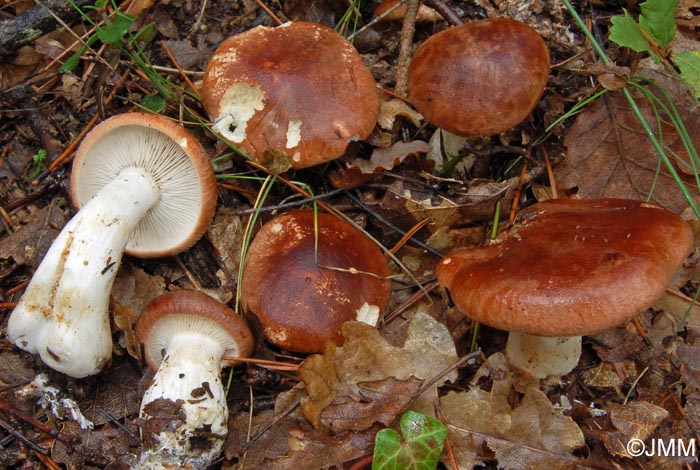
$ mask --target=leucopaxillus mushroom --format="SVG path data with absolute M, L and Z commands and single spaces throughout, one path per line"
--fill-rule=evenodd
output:
M 220 371 L 229 357 L 248 357 L 253 350 L 254 340 L 246 322 L 230 308 L 201 292 L 184 290 L 165 293 L 151 301 L 137 321 L 135 330 L 146 364 L 156 371 L 142 398 L 139 422 L 142 440 L 141 469 L 171 469 L 182 468 L 192 470 L 208 468 L 221 451 L 227 432 L 228 408 Z
M 49 249 L 8 321 L 7 336 L 18 347 L 39 356 L 49 367 L 73 377 L 79 378 L 97 373 L 111 362 L 112 342 L 108 309 L 110 292 L 124 252 L 141 257 L 160 257 L 175 254 L 193 245 L 206 230 L 214 213 L 216 201 L 215 176 L 207 155 L 201 146 L 187 130 L 162 116 L 138 113 L 127 113 L 110 118 L 97 126 L 86 136 L 76 153 L 71 176 L 71 198 L 78 212 L 62 230 Z
M 534 109 L 543 93 L 549 73 L 549 56 L 545 42 L 533 29 L 521 22 L 506 18 L 494 18 L 476 21 L 449 28 L 431 36 L 417 50 L 410 64 L 408 74 L 408 88 L 411 102 L 426 119 L 435 125 L 454 134 L 465 137 L 489 136 L 509 130 L 524 120 Z
M 256 235 L 246 254 L 242 276 L 241 297 L 242 305 L 258 317 L 268 341 L 287 350 L 305 353 L 323 352 L 328 341 L 342 344 L 340 328 L 343 323 L 357 320 L 376 326 L 381 314 L 388 304 L 391 294 L 388 264 L 379 247 L 365 234 L 337 216 L 319 212 L 315 221 L 314 211 L 293 211 L 276 216 L 265 224 Z
M 270 155 L 288 155 L 292 168 L 304 168 L 332 160 L 342 155 L 350 141 L 366 138 L 373 129 L 379 113 L 379 98 L 374 79 L 352 44 L 331 28 L 318 24 L 303 22 L 290 22 L 274 28 L 260 26 L 229 38 L 219 46 L 206 69 L 202 89 L 203 104 L 217 131 L 225 138 L 247 152 L 249 156 L 265 164 Z
M 472 319 L 498 329 L 510 331 L 505 350 L 511 364 L 537 378 L 566 374 L 578 364 L 581 348 L 581 336 L 598 333 L 628 322 L 660 297 L 693 246 L 693 234 L 688 224 L 677 215 L 653 204 L 635 200 L 613 199 L 587 200 L 556 199 L 535 204 L 520 212 L 513 227 L 491 245 L 470 249 L 460 249 L 448 254 L 437 264 L 438 283 L 448 290 L 457 308 Z

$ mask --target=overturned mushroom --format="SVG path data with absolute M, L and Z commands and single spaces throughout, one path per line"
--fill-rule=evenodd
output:
M 245 260 L 241 290 L 243 305 L 260 318 L 267 341 L 289 350 L 299 352 L 322 352 L 329 340 L 341 344 L 340 326 L 347 321 L 356 320 L 375 326 L 388 303 L 391 293 L 388 265 L 382 253 L 369 237 L 338 217 L 319 212 L 315 223 L 313 211 L 293 211 L 274 217 L 260 230 L 251 244 Z
M 186 468 L 192 470 L 208 468 L 222 449 L 227 432 L 228 409 L 220 372 L 226 357 L 247 357 L 252 353 L 254 343 L 251 333 L 244 321 L 234 311 L 205 294 L 195 291 L 177 291 L 164 294 L 151 301 L 137 321 L 135 331 L 142 348 L 146 363 L 156 372 L 142 399 L 139 421 L 143 448 L 140 461 L 140 469 Z
M 206 153 L 189 132 L 162 116 L 137 113 L 117 115 L 101 123 L 85 138 L 76 154 L 71 177 L 71 198 L 79 211 L 65 227 L 53 243 L 9 319 L 7 333 L 9 340 L 22 349 L 39 355 L 50 368 L 78 378 L 97 373 L 111 361 L 112 344 L 108 308 L 110 292 L 124 252 L 141 257 L 169 256 L 190 247 L 207 229 L 214 212 L 216 200 L 215 176 Z
M 291 22 L 275 28 L 258 27 L 229 38 L 217 49 L 205 72 L 202 92 L 203 104 L 214 124 L 214 128 L 225 138 L 244 149 L 251 156 L 265 165 L 275 155 L 288 155 L 292 168 L 303 168 L 329 161 L 342 155 L 350 141 L 367 137 L 374 127 L 379 113 L 379 98 L 374 79 L 355 48 L 337 32 L 323 25 L 303 22 Z
M 501 330 L 510 331 L 506 352 L 512 364 L 537 378 L 568 373 L 578 364 L 581 348 L 581 336 L 600 332 L 620 325 L 630 320 L 659 298 L 694 245 L 692 230 L 680 217 L 653 204 L 632 200 L 612 199 L 590 200 L 561 200 L 538 203 L 521 211 L 513 228 L 493 244 L 485 247 L 458 250 L 446 255 L 437 266 L 439 284 L 448 290 L 456 306 L 472 319 Z

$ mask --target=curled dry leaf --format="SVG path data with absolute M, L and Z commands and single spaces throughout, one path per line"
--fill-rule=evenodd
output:
M 492 382 L 491 390 L 487 391 L 474 387 L 465 392 L 451 392 L 440 399 L 441 409 L 450 431 L 450 439 L 459 468 L 472 468 L 476 465 L 483 465 L 486 460 L 496 459 L 500 468 L 576 468 L 580 462 L 572 455 L 573 451 L 584 446 L 584 437 L 578 425 L 569 417 L 558 412 L 542 392 L 532 387 L 526 389 L 524 396 L 518 405 L 512 408 L 509 401 L 512 390 L 511 376 L 506 357 L 500 353 L 495 353 L 483 363 L 471 383 L 476 383 L 480 377 L 489 377 Z M 493 452 L 493 456 L 486 455 L 489 451 Z
M 448 197 L 438 195 L 433 191 L 428 191 L 423 187 L 409 186 L 409 184 L 399 180 L 390 185 L 376 210 L 393 223 L 407 230 L 417 223 L 425 219 L 432 220 L 425 228 L 432 233 L 457 226 L 462 226 L 481 221 L 493 219 L 494 208 L 497 201 L 501 201 L 502 207 L 510 207 L 514 191 L 519 183 L 519 176 L 500 182 L 482 179 L 473 179 L 467 184 L 453 187 L 453 194 Z M 542 172 L 541 168 L 534 168 L 526 173 L 524 184 L 528 184 Z
M 588 106 L 578 117 L 565 136 L 564 143 L 567 149 L 567 155 L 563 162 L 554 168 L 558 187 L 570 190 L 577 190 L 577 196 L 583 199 L 590 199 L 607 197 L 637 199 L 645 199 L 654 188 L 651 200 L 673 212 L 680 213 L 688 204 L 648 139 L 624 97 L 620 93 L 609 92 Z M 684 151 L 677 132 L 669 123 L 663 122 L 663 143 L 682 158 Z M 656 129 L 656 121 L 650 106 L 644 99 L 637 99 L 638 104 L 651 128 Z M 686 174 L 687 185 L 692 195 L 697 196 L 698 192 Z M 684 115 L 686 121 L 691 118 L 696 119 L 700 112 L 696 110 L 694 116 Z
M 407 119 L 416 127 L 420 127 L 423 116 L 403 101 L 398 99 L 390 99 L 392 100 L 382 101 L 377 123 L 382 128 L 386 130 L 391 130 L 393 127 L 398 115 Z
M 305 385 L 308 396 L 302 399 L 302 408 L 307 419 L 317 426 L 331 426 L 337 431 L 344 429 L 355 429 L 372 424 L 367 412 L 366 400 L 384 401 L 393 386 L 394 391 L 404 395 L 383 409 L 380 403 L 375 405 L 385 413 L 381 420 L 388 423 L 391 414 L 397 415 L 402 411 L 403 403 L 413 401 L 410 408 L 428 414 L 433 414 L 433 400 L 437 387 L 447 381 L 456 379 L 456 371 L 451 372 L 439 380 L 419 397 L 412 397 L 417 390 L 413 379 L 430 380 L 458 360 L 452 337 L 446 327 L 426 314 L 418 312 L 410 321 L 405 342 L 402 347 L 393 346 L 381 336 L 378 330 L 360 322 L 347 322 L 343 326 L 344 345 L 337 348 L 331 347 L 322 355 L 309 356 L 299 368 L 299 378 Z M 384 381 L 388 378 L 394 378 L 401 382 Z M 368 386 L 376 388 L 369 394 Z M 353 423 L 354 415 L 358 423 Z M 341 409 L 344 416 L 340 419 Z M 366 382 L 375 382 L 371 386 Z
M 359 169 L 362 173 L 369 174 L 392 169 L 402 163 L 408 156 L 422 153 L 426 153 L 430 151 L 430 146 L 425 141 L 415 140 L 414 141 L 406 142 L 399 141 L 386 148 L 375 148 L 369 160 L 359 158 L 355 159 L 348 163 L 348 169 Z

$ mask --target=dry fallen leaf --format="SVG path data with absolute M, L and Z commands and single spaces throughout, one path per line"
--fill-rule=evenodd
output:
M 637 199 L 646 199 L 653 187 L 652 201 L 678 214 L 688 205 L 679 189 L 665 167 L 659 163 L 658 156 L 623 96 L 616 92 L 609 92 L 588 106 L 578 117 L 565 136 L 564 143 L 567 149 L 567 156 L 562 163 L 555 167 L 555 175 L 558 187 L 569 190 L 577 188 L 577 196 L 583 199 L 610 197 Z M 682 151 L 678 135 L 668 123 L 663 128 L 664 143 L 677 153 Z M 652 128 L 657 127 L 650 107 L 643 99 L 639 99 L 638 104 Z M 693 191 L 692 181 L 685 179 L 691 194 L 697 196 L 697 187 Z
M 375 148 L 369 160 L 362 158 L 357 158 L 347 163 L 349 170 L 355 170 L 359 169 L 363 174 L 370 174 L 387 170 L 390 170 L 399 165 L 409 156 L 426 153 L 430 151 L 430 146 L 426 142 L 419 140 L 415 140 L 408 142 L 399 141 L 386 148 Z
M 140 360 L 140 346 L 135 336 L 133 327 L 138 317 L 150 301 L 165 292 L 165 279 L 160 276 L 153 276 L 140 269 L 126 263 L 121 266 L 119 274 L 114 283 L 111 294 L 110 310 L 116 329 L 124 333 L 123 341 L 119 344 L 133 357 Z
M 492 382 L 491 391 L 486 391 L 474 386 L 465 392 L 451 392 L 440 399 L 441 410 L 450 430 L 450 440 L 460 468 L 471 468 L 491 460 L 497 461 L 499 468 L 513 469 L 534 468 L 575 468 L 580 462 L 571 453 L 585 445 L 584 438 L 579 426 L 570 418 L 556 411 L 546 396 L 536 388 L 527 388 L 519 404 L 512 409 L 509 401 L 512 390 L 511 376 L 506 357 L 500 353 L 495 353 L 483 363 L 471 383 L 475 383 L 482 377 L 489 377 Z
M 668 416 L 668 412 L 663 408 L 644 401 L 637 401 L 624 405 L 619 405 L 612 402 L 609 406 L 609 417 L 614 429 L 600 433 L 600 437 L 608 451 L 614 456 L 631 457 L 627 450 L 627 443 L 634 438 L 644 441 L 651 435 L 659 424 Z
M 422 384 L 422 380 L 411 377 L 405 380 L 399 380 L 392 377 L 388 377 L 382 380 L 362 382 L 358 382 L 359 393 L 361 398 L 357 400 L 347 395 L 333 398 L 329 404 L 320 411 L 319 419 L 323 424 L 334 432 L 348 431 L 361 431 L 371 428 L 374 423 L 380 423 L 386 426 L 391 426 L 395 419 L 406 410 L 408 405 L 414 400 L 419 389 Z
M 311 355 L 299 368 L 299 379 L 305 384 L 308 395 L 302 402 L 304 413 L 308 420 L 318 426 L 330 415 L 321 413 L 339 397 L 347 403 L 355 403 L 358 419 L 367 420 L 361 403 L 369 398 L 366 382 L 377 381 L 393 378 L 407 382 L 403 394 L 410 394 L 409 390 L 417 390 L 414 385 L 409 385 L 412 378 L 424 380 L 431 379 L 458 360 L 452 336 L 446 327 L 426 314 L 419 312 L 410 320 L 405 342 L 402 347 L 393 346 L 381 336 L 378 330 L 362 322 L 349 322 L 343 325 L 344 343 L 342 347 L 331 347 L 322 355 Z M 411 404 L 411 409 L 425 413 L 433 414 L 433 401 L 437 387 L 447 381 L 457 379 L 454 371 L 440 379 Z M 352 420 L 348 417 L 341 421 L 347 427 Z M 382 421 L 390 419 L 386 415 Z M 382 398 L 380 393 L 375 399 Z M 396 406 L 393 412 L 398 413 Z
M 17 265 L 27 265 L 33 268 L 37 267 L 55 238 L 68 220 L 66 213 L 54 204 L 50 204 L 33 214 L 28 223 L 6 237 L 0 239 L 0 259 L 12 259 Z

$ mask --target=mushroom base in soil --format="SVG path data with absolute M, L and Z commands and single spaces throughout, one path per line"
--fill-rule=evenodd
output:
M 628 322 L 659 298 L 693 247 L 693 234 L 689 225 L 678 216 L 656 205 L 642 201 L 617 199 L 581 200 L 556 199 L 535 204 L 520 212 L 513 227 L 488 246 L 455 250 L 442 259 L 436 269 L 439 284 L 448 290 L 457 308 L 474 320 L 510 333 L 506 348 L 511 364 L 537 378 L 568 373 L 578 364 L 581 348 L 581 336 L 601 332 Z
M 96 374 L 111 362 L 112 343 L 108 311 L 110 292 L 124 252 L 143 257 L 169 256 L 188 248 L 204 233 L 213 215 L 216 202 L 216 185 L 214 173 L 204 150 L 187 131 L 164 117 L 139 113 L 127 113 L 110 118 L 94 128 L 86 137 L 76 154 L 71 175 L 71 196 L 75 206 L 82 207 L 63 229 L 48 251 L 8 321 L 7 334 L 10 341 L 20 348 L 39 355 L 48 366 L 67 375 L 78 378 Z
M 140 469 L 185 468 L 194 470 L 208 468 L 222 450 L 227 431 L 228 410 L 221 375 L 224 356 L 237 357 L 248 357 L 253 349 L 252 335 L 244 321 L 229 308 L 204 294 L 193 291 L 177 291 L 162 295 L 151 302 L 137 321 L 136 334 L 143 347 L 146 362 L 156 372 L 142 399 L 139 422 L 143 447 L 139 465 Z

